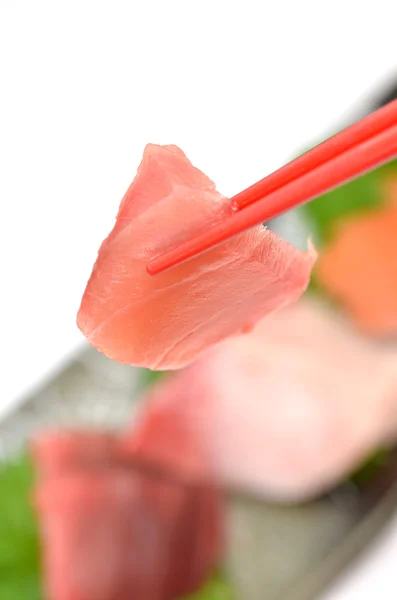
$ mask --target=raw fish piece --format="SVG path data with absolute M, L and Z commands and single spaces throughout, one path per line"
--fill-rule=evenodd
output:
M 223 544 L 222 523 L 222 500 L 220 494 L 212 485 L 192 484 L 188 485 L 167 473 L 126 466 L 128 461 L 121 465 L 121 457 L 129 458 L 101 434 L 71 432 L 67 434 L 50 433 L 35 442 L 33 455 L 41 477 L 35 496 L 35 505 L 38 510 L 44 561 L 45 588 L 48 600 L 118 600 L 130 598 L 141 598 L 147 600 L 172 600 L 195 591 L 203 584 L 220 559 Z M 56 458 L 50 459 L 52 447 Z
M 142 403 L 141 412 L 125 441 L 130 451 L 198 480 L 215 477 L 225 486 L 244 490 L 265 497 L 288 501 L 309 498 L 331 487 L 346 476 L 376 447 L 395 438 L 397 430 L 397 348 L 381 346 L 360 336 L 342 319 L 326 307 L 308 300 L 304 300 L 263 320 L 251 333 L 228 340 L 209 351 L 195 364 L 159 383 Z M 180 440 L 190 438 L 192 453 L 181 452 Z
M 262 226 L 256 227 L 181 265 L 154 277 L 147 275 L 146 266 L 149 259 L 202 232 L 212 225 L 232 216 L 229 200 L 216 191 L 214 183 L 191 164 L 181 150 L 174 146 L 147 145 L 136 177 L 122 200 L 114 228 L 102 245 L 84 294 L 77 319 L 78 326 L 93 346 L 107 356 L 117 361 L 161 370 L 179 368 L 191 362 L 208 347 L 234 334 L 246 331 L 262 317 L 283 306 L 298 299 L 306 288 L 316 256 L 312 247 L 306 252 L 301 252 Z
M 115 464 L 119 461 L 122 455 L 116 435 L 104 433 L 81 431 L 51 431 L 42 433 L 34 438 L 30 444 L 30 450 L 35 462 L 36 468 L 41 480 L 61 476 L 77 470 L 100 467 Z
M 40 516 L 47 597 L 51 600 L 120 600 L 126 598 L 141 598 L 147 600 L 174 600 L 181 595 L 194 592 L 204 583 L 219 558 L 219 513 L 219 500 L 208 488 L 185 489 L 172 483 L 126 472 L 108 472 L 75 475 L 54 480 L 42 485 L 37 494 L 37 504 Z
M 349 315 L 362 330 L 375 336 L 393 337 L 397 336 L 397 205 L 391 196 L 391 205 L 349 219 L 339 224 L 334 239 L 321 255 L 318 264 L 318 278 L 322 285 L 333 297 L 339 301 Z

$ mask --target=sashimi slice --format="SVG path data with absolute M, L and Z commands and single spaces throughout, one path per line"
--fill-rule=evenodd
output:
M 321 255 L 318 266 L 318 279 L 331 296 L 338 300 L 349 315 L 360 328 L 371 335 L 393 337 L 397 336 L 397 206 L 391 199 L 390 205 L 347 220 L 339 225 L 334 239 Z
M 30 449 L 40 480 L 44 480 L 62 476 L 77 470 L 84 470 L 116 464 L 121 459 L 122 455 L 117 437 L 111 434 L 85 431 L 47 431 L 38 435 L 30 442 Z
M 35 494 L 35 503 L 39 517 L 43 555 L 46 596 L 49 600 L 118 600 L 130 598 L 143 598 L 147 600 L 171 600 L 198 590 L 219 562 L 223 548 L 223 503 L 219 491 L 211 485 L 193 484 L 187 485 L 176 478 L 172 473 L 156 472 L 122 465 L 122 457 L 129 458 L 101 434 L 85 434 L 74 432 L 62 434 L 54 432 L 47 434 L 35 443 L 34 459 L 40 478 Z M 51 460 L 52 447 L 56 458 Z
M 169 555 L 173 542 L 173 530 L 184 509 L 184 497 L 182 491 L 163 482 L 149 482 L 144 486 L 128 474 L 112 474 L 97 476 L 79 476 L 58 480 L 41 488 L 37 495 L 37 501 L 41 517 L 48 598 L 52 600 L 118 600 L 122 598 L 145 598 L 149 600 L 173 600 L 173 596 L 166 595 Z
M 107 356 L 117 361 L 161 370 L 179 368 L 191 362 L 208 347 L 234 334 L 246 331 L 265 315 L 299 298 L 306 288 L 315 259 L 315 253 L 311 246 L 307 252 L 301 252 L 262 226 L 256 227 L 181 265 L 154 277 L 147 275 L 146 266 L 149 259 L 202 232 L 210 226 L 232 217 L 229 200 L 216 191 L 214 183 L 191 164 L 181 150 L 174 146 L 147 145 L 136 177 L 122 201 L 114 228 L 102 245 L 84 294 L 77 319 L 78 326 L 92 345 Z
M 216 476 L 222 485 L 279 500 L 297 500 L 309 498 L 330 487 L 345 477 L 376 447 L 395 438 L 397 431 L 397 347 L 384 348 L 357 335 L 346 322 L 322 305 L 308 300 L 302 300 L 295 305 L 282 310 L 261 322 L 251 333 L 228 340 L 214 348 L 193 365 L 158 384 L 141 405 L 141 413 L 125 442 L 130 451 L 197 479 Z M 179 440 L 189 437 L 206 457 L 205 461 L 196 460 L 180 451 Z

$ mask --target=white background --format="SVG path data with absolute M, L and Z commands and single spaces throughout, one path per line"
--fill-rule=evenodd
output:
M 217 182 L 219 189 L 230 196 L 285 162 L 295 152 L 343 121 L 347 113 L 354 114 L 362 99 L 397 67 L 396 20 L 392 1 L 241 1 L 173 0 L 128 2 L 0 0 L 0 61 L 1 347 L 2 359 L 0 412 L 36 384 L 82 342 L 74 317 L 99 244 L 111 228 L 118 204 L 134 174 L 146 142 L 176 143 Z M 360 575 L 326 598 L 332 600 L 396 597 L 396 538 L 389 533 L 392 543 L 381 545 L 382 553 Z

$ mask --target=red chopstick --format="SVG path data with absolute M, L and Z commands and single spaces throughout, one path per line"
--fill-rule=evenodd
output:
M 235 196 L 231 200 L 233 208 L 239 210 L 261 199 L 313 169 L 325 163 L 351 148 L 360 144 L 397 123 L 397 99 L 378 110 L 355 123 L 279 169 Z
M 262 195 L 251 203 L 249 193 L 245 198 L 246 208 L 239 210 L 224 222 L 211 228 L 201 235 L 188 241 L 158 257 L 152 258 L 147 267 L 148 274 L 155 275 L 209 249 L 243 231 L 274 218 L 287 211 L 313 199 L 342 184 L 380 166 L 397 156 L 397 100 L 362 120 L 284 167 L 255 185 L 261 185 L 273 176 L 273 181 L 278 179 L 278 188 L 264 196 Z M 246 193 L 242 192 L 230 200 L 235 207 L 238 198 Z M 359 123 L 367 123 L 370 118 L 371 130 Z M 343 141 L 345 135 L 350 141 Z M 320 150 L 325 145 L 328 150 Z M 251 186 L 251 192 L 257 186 Z M 313 165 L 310 157 L 314 156 Z M 297 161 L 301 164 L 295 167 Z M 283 175 L 277 175 L 283 170 Z

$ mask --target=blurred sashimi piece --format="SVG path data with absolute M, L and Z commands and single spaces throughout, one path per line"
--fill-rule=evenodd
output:
M 173 472 L 188 482 L 202 481 L 200 482 L 218 481 L 218 472 L 214 469 L 212 448 L 207 442 L 210 437 L 212 423 L 208 421 L 212 413 L 211 374 L 206 372 L 206 361 L 201 360 L 191 367 L 181 371 L 176 375 L 169 375 L 162 381 L 154 385 L 141 400 L 140 409 L 133 422 L 132 429 L 123 435 L 122 442 L 126 453 L 139 460 L 144 460 L 165 470 Z
M 320 256 L 317 272 L 319 282 L 330 295 L 339 301 L 347 313 L 363 331 L 376 336 L 397 337 L 397 187 L 390 182 L 388 192 L 390 202 L 387 206 L 349 218 L 339 224 L 335 232 L 333 240 Z
M 126 598 L 144 598 L 148 600 L 171 600 L 199 589 L 220 560 L 223 544 L 223 508 L 220 493 L 210 485 L 186 485 L 171 474 L 147 471 L 139 466 L 127 466 L 128 458 L 117 448 L 117 444 L 107 444 L 111 436 L 80 432 L 60 433 L 47 433 L 35 442 L 33 455 L 41 478 L 35 493 L 35 504 L 39 518 L 44 567 L 45 588 L 48 600 L 118 600 Z M 55 459 L 51 459 L 52 448 Z
M 111 434 L 87 431 L 58 431 L 43 432 L 30 441 L 30 451 L 35 463 L 37 472 L 41 480 L 61 476 L 76 470 L 86 470 L 92 468 L 115 464 L 119 461 L 121 455 L 117 437 Z
M 202 472 L 206 474 L 206 483 L 216 483 L 208 479 L 210 458 L 200 439 L 196 439 L 185 427 L 184 420 L 178 421 L 178 414 L 173 421 L 172 431 L 177 433 L 178 447 L 171 445 L 168 450 L 171 454 L 175 452 L 178 457 L 178 463 L 185 463 L 185 469 L 167 469 L 168 463 L 172 468 L 173 460 L 167 461 L 163 464 L 151 459 L 151 452 L 143 453 L 132 451 L 129 436 L 119 435 L 103 432 L 83 430 L 59 430 L 43 431 L 30 440 L 30 453 L 34 461 L 36 474 L 38 481 L 44 481 L 78 472 L 99 471 L 109 467 L 130 467 L 142 472 L 148 471 L 178 481 L 182 484 L 191 485 L 197 481 L 197 476 L 191 477 L 192 473 Z M 153 455 L 157 457 L 158 447 L 163 448 L 168 443 L 168 431 L 160 426 L 158 430 L 154 431 L 154 421 L 151 426 Z
M 184 487 L 185 507 L 175 527 L 172 545 L 170 549 L 166 591 L 164 595 L 165 600 L 177 599 L 195 592 L 201 588 L 216 567 L 218 567 L 223 557 L 225 539 L 224 532 L 224 507 L 222 497 L 218 489 L 211 484 L 204 485 L 200 484 Z
M 114 360 L 158 370 L 177 369 L 191 362 L 208 347 L 232 335 L 242 332 L 267 314 L 299 298 L 307 286 L 316 255 L 312 247 L 306 252 L 299 251 L 272 232 L 260 225 L 187 262 L 154 277 L 147 275 L 146 266 L 150 259 L 203 232 L 210 227 L 233 217 L 229 200 L 217 191 L 213 182 L 193 165 L 178 147 L 149 144 L 146 148 L 136 177 L 122 200 L 114 228 L 102 245 L 82 299 L 77 319 L 78 326 L 91 344 L 102 353 Z
M 144 401 L 138 422 L 133 424 L 126 442 L 132 452 L 199 479 L 216 477 L 223 485 L 247 491 L 264 497 L 287 501 L 309 498 L 331 487 L 345 477 L 379 444 L 393 439 L 397 429 L 397 348 L 384 348 L 357 335 L 346 322 L 322 305 L 303 299 L 297 304 L 279 312 L 261 322 L 251 333 L 227 341 L 208 352 L 202 359 L 187 369 L 158 384 Z M 181 451 L 181 440 L 187 437 L 193 441 L 207 459 L 199 461 Z

